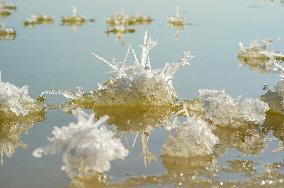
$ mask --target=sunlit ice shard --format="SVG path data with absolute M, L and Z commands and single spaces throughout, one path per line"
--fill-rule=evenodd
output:
M 150 50 L 158 43 L 147 37 L 147 31 L 145 31 L 144 44 L 142 45 L 141 58 L 139 61 L 133 49 L 129 48 L 123 62 L 112 61 L 108 61 L 93 53 L 96 57 L 109 66 L 115 74 L 112 78 L 100 86 L 98 90 L 94 92 L 95 100 L 96 105 L 147 105 L 172 105 L 176 104 L 178 100 L 176 92 L 172 84 L 173 76 L 178 69 L 187 64 L 192 57 L 190 51 L 184 53 L 184 56 L 176 63 L 170 64 L 166 64 L 163 69 L 152 69 L 149 56 L 150 54 Z M 127 57 L 131 50 L 136 61 L 131 64 L 126 64 Z

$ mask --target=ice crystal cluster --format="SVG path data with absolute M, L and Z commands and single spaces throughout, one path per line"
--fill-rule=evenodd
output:
M 44 113 L 35 114 L 37 115 L 22 118 L 18 118 L 18 119 L 13 117 L 10 119 L 5 118 L 5 116 L 0 115 L 0 160 L 0 165 L 3 164 L 3 158 L 5 154 L 8 157 L 12 157 L 15 152 L 17 148 L 26 148 L 26 144 L 22 142 L 21 137 L 24 133 L 25 134 L 34 126 L 35 122 L 40 121 L 44 119 Z
M 219 138 L 213 134 L 211 129 L 209 125 L 205 122 L 193 116 L 187 118 L 187 121 L 183 122 L 176 121 L 172 122 L 175 124 L 176 128 L 172 129 L 170 134 L 167 139 L 163 147 L 163 154 L 165 155 L 177 157 L 189 157 L 203 155 L 208 155 L 213 153 L 213 149 L 215 145 L 219 143 Z
M 45 15 L 46 14 L 42 15 L 32 15 L 31 18 L 26 19 L 23 21 L 23 25 L 26 26 L 34 26 L 42 24 L 52 24 L 54 22 L 54 18 L 50 15 Z
M 184 56 L 176 63 L 170 64 L 166 64 L 163 69 L 152 69 L 149 56 L 151 49 L 158 44 L 147 37 L 147 32 L 145 32 L 144 43 L 142 46 L 141 57 L 140 61 L 138 60 L 134 50 L 132 50 L 135 60 L 133 64 L 126 64 L 127 57 L 131 49 L 128 49 L 124 62 L 118 62 L 114 60 L 108 61 L 95 54 L 94 55 L 103 62 L 110 66 L 110 67 L 115 74 L 110 80 L 100 86 L 98 90 L 95 93 L 95 101 L 97 105 L 171 105 L 177 103 L 177 95 L 173 87 L 172 82 L 173 76 L 178 69 L 187 64 L 192 57 L 190 51 L 184 53 Z
M 28 95 L 28 87 L 26 86 L 19 88 L 14 85 L 7 82 L 1 82 L 0 80 L 0 111 L 4 112 L 5 113 L 12 113 L 16 115 L 17 116 L 25 116 L 27 115 L 31 112 L 40 110 L 42 107 L 32 98 Z
M 87 22 L 87 18 L 84 16 L 80 16 L 78 13 L 77 7 L 75 6 L 73 6 L 72 9 L 72 15 L 68 16 L 66 16 L 62 17 L 62 21 L 63 25 L 81 25 L 86 23 Z
M 170 17 L 168 20 L 168 21 L 171 26 L 178 27 L 183 27 L 184 25 L 184 19 L 181 17 L 178 5 L 176 8 L 176 16 Z
M 128 150 L 124 148 L 119 138 L 116 138 L 112 131 L 108 130 L 105 125 L 106 121 L 109 117 L 105 116 L 94 123 L 94 114 L 88 115 L 81 110 L 77 110 L 73 112 L 78 121 L 77 123 L 70 123 L 69 126 L 65 126 L 61 128 L 55 127 L 52 133 L 53 137 L 49 138 L 50 144 L 45 147 L 37 148 L 33 153 L 33 157 L 42 157 L 42 155 L 53 154 L 62 151 L 63 153 L 63 159 L 64 165 L 62 168 L 70 177 L 81 176 L 95 175 L 102 172 L 108 171 L 110 168 L 110 161 L 117 159 L 124 159 L 128 154 Z
M 252 41 L 250 44 L 246 45 L 241 42 L 239 43 L 240 47 L 240 50 L 239 57 L 246 58 L 250 58 L 267 59 L 267 60 L 273 57 L 277 59 L 284 59 L 284 55 L 280 53 L 273 50 L 273 43 L 277 40 L 279 40 L 280 39 L 266 38 L 265 39 Z
M 0 39 L 12 40 L 15 39 L 16 35 L 16 33 L 15 29 L 6 27 L 5 25 L 1 24 L 0 25 Z
M 210 90 L 204 89 L 199 91 L 200 95 L 199 96 L 199 100 L 201 104 L 202 108 L 201 110 L 204 114 L 204 118 L 211 121 L 215 125 L 227 126 L 229 125 L 234 127 L 238 127 L 242 125 L 246 122 L 250 122 L 256 124 L 261 124 L 264 122 L 266 114 L 265 114 L 269 109 L 268 105 L 264 102 L 257 99 L 245 99 L 241 101 L 240 99 L 235 99 L 226 94 L 224 90 Z

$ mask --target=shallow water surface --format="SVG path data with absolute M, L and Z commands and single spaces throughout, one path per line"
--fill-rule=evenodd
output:
M 275 85 L 280 79 L 276 74 L 264 74 L 245 67 L 239 67 L 240 63 L 237 57 L 239 50 L 238 42 L 242 41 L 246 42 L 267 37 L 282 38 L 275 45 L 275 49 L 283 50 L 284 46 L 284 5 L 281 1 L 251 0 L 186 0 L 174 1 L 166 0 L 152 1 L 148 0 L 140 1 L 123 0 L 115 1 L 76 1 L 10 0 L 17 5 L 17 9 L 9 17 L 0 17 L 0 22 L 4 22 L 6 26 L 14 28 L 17 32 L 15 40 L 0 40 L 0 68 L 2 72 L 2 81 L 13 83 L 18 86 L 29 85 L 30 95 L 36 98 L 45 90 L 57 88 L 64 89 L 74 89 L 78 86 L 83 87 L 86 91 L 98 89 L 98 83 L 104 83 L 112 74 L 103 74 L 109 71 L 107 66 L 99 62 L 90 52 L 95 52 L 109 59 L 116 58 L 124 59 L 128 44 L 138 51 L 146 29 L 153 40 L 157 38 L 158 44 L 151 52 L 151 63 L 154 68 L 162 67 L 167 63 L 176 61 L 186 50 L 191 50 L 193 57 L 189 65 L 177 71 L 172 83 L 177 92 L 179 100 L 191 100 L 197 98 L 199 89 L 225 89 L 230 96 L 257 98 L 264 94 L 263 88 L 265 84 Z M 111 170 L 106 173 L 108 186 L 119 187 L 155 187 L 159 185 L 167 187 L 210 187 L 214 185 L 218 187 L 229 187 L 234 185 L 238 187 L 249 187 L 261 185 L 279 187 L 284 187 L 284 150 L 275 151 L 284 138 L 284 116 L 274 112 L 268 112 L 264 124 L 259 126 L 249 124 L 242 128 L 219 128 L 212 131 L 219 137 L 221 144 L 215 146 L 213 156 L 181 158 L 162 155 L 162 149 L 167 137 L 168 133 L 162 126 L 171 120 L 171 116 L 178 111 L 160 108 L 109 108 L 95 108 L 96 116 L 110 115 L 109 128 L 115 130 L 130 153 L 124 160 L 111 161 Z M 6 188 L 21 187 L 94 187 L 105 186 L 94 177 L 79 177 L 71 179 L 59 168 L 63 165 L 61 153 L 38 159 L 31 156 L 35 148 L 46 144 L 54 126 L 63 127 L 76 119 L 70 114 L 58 109 L 51 109 L 39 119 L 21 122 L 22 130 L 14 135 L 4 127 L 10 126 L 5 122 L 1 122 L 0 143 L 0 151 L 8 139 L 14 151 L 10 157 L 3 155 L 3 163 L 0 167 L 0 187 Z M 107 26 L 104 19 L 122 11 L 129 14 L 142 13 L 153 18 L 152 24 L 134 26 L 136 32 L 117 37 L 114 33 L 106 34 Z M 71 26 L 61 25 L 61 17 L 71 14 L 72 5 L 76 5 L 80 14 L 96 20 L 80 26 Z M 35 13 L 50 14 L 55 17 L 55 23 L 48 25 L 39 25 L 34 28 L 24 27 L 22 21 Z M 175 5 L 179 5 L 186 24 L 183 28 L 177 29 L 169 27 L 166 18 L 175 15 Z M 66 99 L 56 96 L 47 96 L 46 103 L 51 104 L 65 103 Z

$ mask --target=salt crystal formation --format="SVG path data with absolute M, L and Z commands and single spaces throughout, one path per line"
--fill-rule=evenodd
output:
M 219 143 L 219 138 L 213 134 L 211 129 L 207 123 L 194 117 L 188 117 L 186 121 L 182 123 L 180 122 L 175 122 L 175 124 L 178 124 L 177 128 L 173 129 L 167 139 L 163 147 L 163 154 L 166 155 L 178 157 L 189 157 L 201 155 L 208 155 L 213 153 L 213 149 L 215 145 Z
M 227 150 L 233 148 L 238 150 L 243 153 L 247 155 L 256 155 L 262 152 L 266 148 L 265 139 L 264 141 L 265 136 L 259 128 L 259 127 L 253 124 L 245 123 L 242 126 L 238 127 L 223 127 L 219 126 L 214 129 L 214 134 L 220 138 L 220 144 L 218 148 L 220 154 L 222 155 Z
M 5 25 L 1 24 L 0 25 L 0 41 L 1 39 L 8 40 L 14 40 L 16 37 L 16 33 L 15 29 L 6 27 Z
M 150 51 L 157 43 L 147 37 L 147 32 L 145 32 L 144 43 L 142 46 L 141 59 L 139 62 L 133 49 L 132 51 L 136 61 L 132 64 L 126 64 L 127 57 L 130 50 L 129 48 L 123 63 L 113 60 L 110 62 L 94 54 L 95 56 L 110 67 L 115 74 L 110 80 L 100 86 L 98 90 L 94 93 L 96 105 L 147 105 L 145 106 L 154 105 L 172 105 L 177 103 L 177 96 L 172 84 L 172 78 L 176 71 L 181 67 L 187 64 L 192 57 L 190 51 L 184 53 L 184 56 L 176 63 L 168 64 L 162 69 L 152 70 L 149 57 Z
M 75 6 L 73 6 L 72 9 L 72 15 L 70 16 L 64 16 L 62 19 L 62 24 L 65 25 L 70 25 L 79 26 L 85 24 L 87 22 L 87 18 L 84 16 L 80 16 L 78 13 L 77 7 Z
M 273 44 L 276 40 L 280 40 L 278 39 L 266 38 L 262 40 L 257 40 L 253 41 L 248 45 L 244 45 L 244 44 L 240 42 L 239 44 L 241 49 L 240 50 L 238 57 L 241 59 L 245 59 L 244 60 L 252 58 L 262 60 L 268 60 L 273 57 L 277 59 L 278 60 L 284 60 L 284 54 L 282 54 L 273 50 Z
M 106 128 L 105 123 L 108 118 L 106 115 L 94 123 L 94 114 L 89 115 L 84 113 L 81 109 L 73 112 L 78 121 L 77 123 L 70 123 L 69 126 L 65 126 L 61 128 L 55 127 L 52 133 L 53 137 L 49 138 L 50 144 L 49 146 L 37 148 L 33 153 L 33 157 L 42 157 L 42 155 L 53 154 L 62 151 L 63 153 L 63 161 L 65 165 L 61 168 L 71 177 L 80 176 L 90 176 L 110 170 L 110 161 L 117 159 L 124 159 L 128 154 L 128 150 L 124 148 L 120 140 L 114 136 L 113 132 Z
M 8 114 L 19 116 L 25 116 L 29 114 L 30 113 L 40 111 L 44 108 L 42 104 L 36 101 L 28 95 L 28 87 L 26 86 L 21 87 L 23 88 L 19 88 L 14 85 L 7 82 L 1 82 L 0 80 L 0 112 L 2 112 Z
M 54 22 L 54 18 L 50 15 L 32 15 L 31 18 L 26 19 L 23 21 L 23 25 L 25 26 L 29 26 L 34 27 L 37 25 L 44 24 L 52 24 Z
M 201 110 L 204 114 L 204 118 L 211 121 L 215 125 L 227 126 L 229 125 L 234 127 L 238 127 L 243 125 L 244 123 L 249 122 L 256 124 L 262 124 L 265 119 L 265 114 L 269 109 L 267 104 L 257 99 L 244 99 L 242 102 L 238 99 L 234 99 L 226 94 L 224 90 L 210 90 L 204 89 L 199 91 L 200 95 L 199 100 L 202 105 L 202 109 Z
M 168 21 L 171 27 L 172 26 L 178 28 L 183 28 L 184 24 L 184 20 L 180 14 L 179 8 L 177 5 L 176 10 L 176 16 L 170 17 L 168 20 Z

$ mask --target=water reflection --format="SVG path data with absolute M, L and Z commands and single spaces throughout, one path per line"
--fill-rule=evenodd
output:
M 34 113 L 32 113 L 24 117 L 16 117 L 6 116 L 8 115 L 0 111 L 0 146 L 1 164 L 3 164 L 3 158 L 5 154 L 7 157 L 11 157 L 14 154 L 16 149 L 20 147 L 21 148 L 26 148 L 27 145 L 22 142 L 21 140 L 21 136 L 26 133 L 33 127 L 35 123 L 41 121 L 45 119 L 45 112 L 43 109 L 42 111 Z
M 214 130 L 213 131 L 215 135 L 219 137 L 220 141 L 220 146 L 219 144 L 218 151 L 219 153 L 223 153 L 228 149 L 233 148 L 238 150 L 245 154 L 250 155 L 256 155 L 261 153 L 266 147 L 265 141 L 264 139 L 266 135 L 262 133 L 258 126 L 250 124 L 248 124 L 238 128 L 230 127 L 219 127 Z

